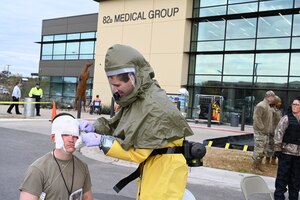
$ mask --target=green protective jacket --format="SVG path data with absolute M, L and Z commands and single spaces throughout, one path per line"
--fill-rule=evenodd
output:
M 112 119 L 107 119 L 103 117 L 96 120 L 94 126 L 97 133 L 115 136 L 120 144 L 125 150 L 129 150 L 130 147 L 137 148 L 147 148 L 152 149 L 159 148 L 166 145 L 170 142 L 174 141 L 178 139 L 193 135 L 193 132 L 180 112 L 176 107 L 169 99 L 164 90 L 160 88 L 158 82 L 154 80 L 154 71 L 150 65 L 138 51 L 128 46 L 122 45 L 113 45 L 107 52 L 105 59 L 105 70 L 106 72 L 134 66 L 136 73 L 136 87 L 132 93 L 116 102 L 121 108 Z

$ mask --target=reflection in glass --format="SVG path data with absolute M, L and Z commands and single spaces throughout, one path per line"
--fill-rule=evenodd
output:
M 228 8 L 228 14 L 247 13 L 256 12 L 257 12 L 258 7 L 258 3 L 256 1 L 255 3 L 239 4 L 233 5 L 229 5 Z
M 64 86 L 63 92 L 63 96 L 75 96 L 76 92 L 76 84 L 70 83 L 65 83 Z
M 200 16 L 198 17 L 214 16 L 221 15 L 225 15 L 226 13 L 226 6 L 217 6 L 219 7 L 215 7 L 201 8 L 200 11 Z
M 293 76 L 300 76 L 300 53 L 292 53 L 291 56 L 290 72 L 290 75 Z
M 227 54 L 225 55 L 224 64 L 224 74 L 241 75 L 252 75 L 253 73 L 253 67 L 254 55 L 252 54 Z
M 290 77 L 289 82 L 289 87 L 293 89 L 300 89 L 300 77 Z M 296 95 L 299 96 L 299 93 Z
M 81 39 L 87 39 L 96 38 L 95 34 L 97 33 L 95 32 L 88 32 L 84 33 L 81 33 Z
M 241 3 L 250 2 L 259 1 L 257 0 L 228 0 L 228 4 Z
M 198 74 L 220 74 L 222 70 L 222 62 L 223 56 L 221 55 L 197 55 L 196 59 L 197 63 L 196 64 L 196 68 L 195 73 Z
M 61 76 L 55 76 L 51 77 L 51 82 L 60 83 L 64 82 L 63 81 L 63 77 Z
M 66 54 L 78 54 L 79 52 L 79 42 L 69 42 L 68 44 L 67 42 L 67 47 Z
M 80 45 L 80 54 L 93 54 L 94 52 L 94 46 L 95 42 L 91 41 L 92 42 L 81 42 Z
M 66 40 L 66 34 L 62 34 L 58 35 L 54 35 L 54 41 L 59 41 Z
M 247 19 L 243 18 L 245 19 L 229 20 L 227 22 L 227 27 L 226 38 L 229 39 L 251 38 L 255 38 L 256 32 L 256 20 L 255 18 Z
M 60 83 L 51 83 L 50 90 L 50 95 L 58 96 L 62 96 L 62 84 Z
M 43 44 L 42 47 L 42 55 L 52 55 L 53 48 L 53 44 Z
M 291 22 L 292 16 L 290 15 L 277 15 L 279 16 L 263 17 L 259 17 L 258 28 L 258 37 L 271 37 L 290 36 L 291 34 Z
M 198 86 L 221 86 L 221 76 L 205 76 L 195 75 L 195 85 Z
M 227 0 L 217 0 L 219 1 L 213 0 L 199 0 L 200 2 L 200 7 L 213 6 L 219 5 L 223 5 L 227 3 Z
M 257 48 L 258 50 L 271 49 L 289 49 L 290 47 L 290 37 L 286 38 L 282 38 L 264 39 L 258 39 L 257 42 Z
M 258 76 L 263 75 L 271 75 L 286 76 L 289 74 L 288 73 L 289 53 L 262 53 L 262 54 L 258 54 L 256 55 L 257 71 L 256 71 Z
M 274 0 L 270 1 L 260 1 L 259 9 L 260 11 L 275 10 L 286 9 L 293 8 L 293 0 Z
M 287 87 L 287 77 L 271 77 L 273 76 L 266 77 L 262 77 L 258 76 L 256 80 L 256 77 L 254 83 L 256 87 L 274 88 L 283 88 Z
M 227 86 L 240 87 L 251 87 L 252 85 L 252 76 L 224 76 L 223 79 L 223 86 Z
M 65 77 L 63 78 L 65 83 L 76 83 L 77 79 L 76 77 Z
M 80 34 L 78 33 L 73 33 L 71 34 L 67 34 L 67 40 L 76 40 L 80 39 Z
M 255 47 L 255 39 L 250 39 L 252 40 L 228 40 L 226 41 L 225 50 L 253 50 Z
M 223 50 L 224 42 L 225 41 L 211 41 L 207 42 L 198 42 L 197 49 L 197 51 L 221 51 Z
M 224 37 L 225 21 L 212 21 L 214 22 L 209 21 L 207 22 L 199 23 L 198 32 L 198 41 L 205 40 L 217 40 L 222 39 L 223 41 Z
M 293 36 L 300 36 L 300 14 L 295 14 L 294 16 L 293 31 Z
M 54 39 L 54 35 L 46 35 L 48 36 L 43 36 L 42 42 L 43 41 L 44 42 L 49 41 L 53 41 Z
M 66 43 L 56 43 L 54 44 L 53 53 L 54 55 L 65 54 L 65 47 Z

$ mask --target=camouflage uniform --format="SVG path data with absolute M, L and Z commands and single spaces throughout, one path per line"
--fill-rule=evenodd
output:
M 274 133 L 273 132 L 273 108 L 271 108 L 269 103 L 267 99 L 265 97 L 265 99 L 256 105 L 254 112 L 253 120 L 254 138 L 254 150 L 252 158 L 253 158 L 254 163 L 261 163 L 262 160 L 266 153 L 267 146 L 269 142 L 269 135 Z

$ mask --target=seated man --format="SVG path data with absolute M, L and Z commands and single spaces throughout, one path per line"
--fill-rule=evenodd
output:
M 91 113 L 92 115 L 97 108 L 97 114 L 100 115 L 101 113 L 101 105 L 102 107 L 101 102 L 101 98 L 100 100 L 99 95 L 96 95 L 96 98 L 92 100 L 92 101 L 89 106 L 90 108 L 90 115 Z

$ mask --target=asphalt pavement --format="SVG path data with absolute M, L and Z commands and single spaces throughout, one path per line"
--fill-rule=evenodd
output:
M 22 115 L 16 115 L 14 109 L 12 110 L 12 114 L 5 113 L 9 105 L 0 105 L 0 127 L 18 130 L 27 130 L 35 133 L 44 134 L 49 134 L 51 131 L 51 123 L 52 109 L 41 109 L 41 116 L 36 116 L 30 117 Z M 197 167 L 189 169 L 188 183 L 193 184 L 203 184 L 207 186 L 229 187 L 234 190 L 241 191 L 240 186 L 240 182 L 243 177 L 253 175 L 244 173 L 230 171 L 204 167 Z M 241 131 L 241 127 L 231 127 L 230 125 L 222 124 L 223 125 L 213 124 L 208 128 L 206 123 L 196 123 L 192 121 L 188 121 L 190 126 L 194 132 L 193 136 L 189 137 L 189 140 L 202 142 L 204 139 L 223 137 L 233 135 L 240 135 L 254 132 L 251 126 L 245 126 L 244 131 Z M 116 165 L 131 167 L 136 168 L 136 164 L 104 156 L 97 148 L 88 148 L 84 147 L 81 150 L 82 155 L 100 162 L 104 162 Z M 79 115 L 78 111 L 70 110 L 58 110 L 57 108 L 56 113 L 68 112 L 77 118 L 80 115 L 80 120 L 84 119 L 93 122 L 100 116 L 95 114 L 91 115 L 87 112 L 82 111 Z M 275 179 L 271 177 L 262 176 L 271 191 L 274 192 Z M 23 113 L 24 109 L 21 105 L 20 112 Z M 100 115 L 108 118 L 110 117 L 107 115 Z

